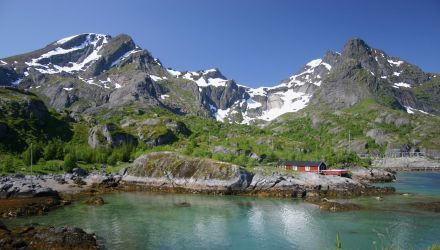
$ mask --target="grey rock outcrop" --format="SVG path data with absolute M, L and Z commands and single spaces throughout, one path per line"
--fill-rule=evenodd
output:
M 356 180 L 363 182 L 390 182 L 396 179 L 396 176 L 392 173 L 388 171 L 379 168 L 375 168 L 369 169 L 361 167 L 353 167 L 349 169 L 351 170 L 350 171 L 353 179 Z
M 389 139 L 387 135 L 390 132 L 379 129 L 370 129 L 366 134 L 366 135 L 374 140 L 376 144 L 381 145 L 381 146 L 391 142 L 391 141 L 390 137 Z
M 158 152 L 144 155 L 135 160 L 122 178 L 121 183 L 140 185 L 150 188 L 157 188 L 161 189 L 172 188 L 176 188 L 204 192 L 222 192 L 226 193 L 242 191 L 249 185 L 252 178 L 251 173 L 235 165 L 206 159 L 199 159 L 168 152 Z
M 97 125 L 90 129 L 89 134 L 88 141 L 89 145 L 93 148 L 105 147 L 109 146 L 112 147 L 116 147 L 125 144 L 136 144 L 137 142 L 136 138 L 131 135 L 126 133 L 119 130 L 116 125 L 112 124 L 107 124 L 103 125 Z

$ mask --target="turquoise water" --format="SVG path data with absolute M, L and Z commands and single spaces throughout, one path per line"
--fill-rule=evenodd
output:
M 386 196 L 382 202 L 371 197 L 354 199 L 349 201 L 363 205 L 366 209 L 361 211 L 337 213 L 321 212 L 317 206 L 302 201 L 287 199 L 268 199 L 230 196 L 218 196 L 175 194 L 164 194 L 143 192 L 137 193 L 116 193 L 105 195 L 106 205 L 99 207 L 86 206 L 79 202 L 52 212 L 45 216 L 5 220 L 5 224 L 12 227 L 29 223 L 76 226 L 97 234 L 101 242 L 109 249 L 291 249 L 335 249 L 336 235 L 338 231 L 344 249 L 380 249 L 391 246 L 395 249 L 423 249 L 435 243 L 440 243 L 440 215 L 436 213 L 417 211 L 408 206 L 408 202 L 440 200 L 440 173 L 405 173 L 399 175 L 396 183 L 392 184 L 400 192 L 411 192 L 409 196 L 398 195 Z M 180 202 L 189 202 L 191 207 L 178 207 L 174 205 Z

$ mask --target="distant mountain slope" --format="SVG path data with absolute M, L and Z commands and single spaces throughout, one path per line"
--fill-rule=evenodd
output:
M 44 48 L 24 54 L 1 59 L 0 64 L 0 84 L 27 89 L 41 96 L 46 103 L 57 110 L 67 109 L 73 112 L 84 112 L 93 114 L 118 107 L 132 106 L 147 109 L 158 107 L 163 108 L 178 114 L 192 114 L 216 118 L 218 121 L 248 124 L 272 121 L 287 113 L 295 112 L 307 108 L 316 110 L 320 105 L 337 109 L 350 107 L 366 99 L 372 99 L 382 105 L 411 113 L 440 114 L 440 75 L 423 72 L 420 68 L 396 57 L 389 56 L 381 50 L 369 47 L 365 42 L 359 39 L 351 39 L 345 45 L 341 53 L 335 52 L 328 52 L 320 59 L 313 60 L 306 64 L 295 74 L 273 87 L 251 88 L 237 84 L 234 80 L 228 79 L 217 69 L 202 70 L 197 72 L 167 69 L 147 51 L 141 49 L 128 35 L 119 35 L 114 38 L 108 35 L 89 33 L 64 38 L 50 44 Z

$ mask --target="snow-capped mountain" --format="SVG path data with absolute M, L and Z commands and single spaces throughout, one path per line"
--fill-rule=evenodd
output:
M 285 114 L 320 105 L 337 108 L 349 107 L 367 98 L 371 98 L 383 104 L 406 110 L 409 113 L 425 113 L 438 114 L 440 109 L 437 74 L 425 73 L 416 66 L 398 58 L 389 56 L 383 51 L 369 47 L 365 42 L 359 39 L 351 39 L 345 45 L 341 53 L 327 52 L 322 58 L 313 60 L 304 65 L 299 71 L 277 85 L 270 87 L 251 88 L 237 84 L 234 80 L 226 78 L 218 69 L 195 71 L 180 71 L 164 67 L 161 62 L 147 51 L 142 49 L 127 35 L 110 36 L 101 34 L 87 33 L 60 39 L 39 50 L 24 54 L 0 59 L 0 85 L 15 85 L 20 88 L 27 89 L 45 97 L 51 106 L 58 110 L 68 109 L 74 112 L 87 112 L 91 113 L 130 105 L 145 109 L 153 107 L 161 107 L 179 114 L 193 114 L 211 116 L 222 122 L 234 122 L 246 124 L 271 121 Z

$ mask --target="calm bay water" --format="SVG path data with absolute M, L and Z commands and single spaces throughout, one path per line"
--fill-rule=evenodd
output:
M 175 194 L 164 194 L 143 192 L 137 193 L 117 193 L 105 195 L 106 205 L 99 207 L 86 206 L 80 202 L 52 212 L 45 216 L 5 220 L 5 224 L 12 227 L 30 223 L 49 224 L 59 226 L 76 226 L 97 234 L 100 240 L 108 249 L 296 249 L 335 249 L 336 235 L 338 231 L 344 249 L 379 249 L 392 246 L 396 249 L 423 249 L 435 243 L 440 243 L 440 217 L 438 213 L 425 212 L 412 209 L 407 203 L 418 201 L 440 201 L 440 173 L 401 173 L 396 183 L 390 184 L 396 187 L 398 192 L 409 192 L 409 196 L 398 195 L 386 196 L 384 200 L 379 201 L 371 197 L 353 199 L 349 201 L 360 204 L 367 209 L 361 211 L 337 213 L 321 212 L 317 206 L 300 201 L 288 199 L 269 199 L 242 197 Z M 189 202 L 191 207 L 177 207 L 175 203 Z

